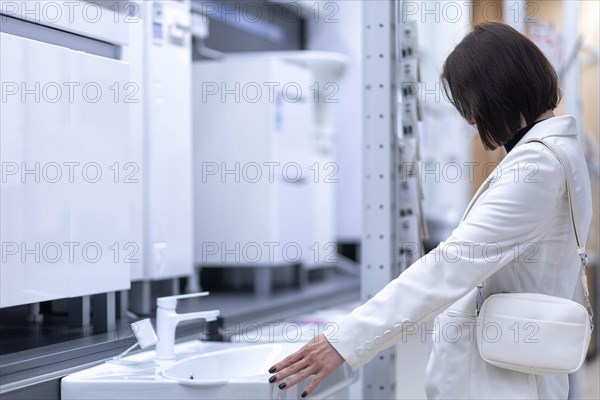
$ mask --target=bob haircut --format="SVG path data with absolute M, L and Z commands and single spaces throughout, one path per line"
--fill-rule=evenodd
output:
M 466 35 L 446 59 L 441 77 L 446 96 L 464 118 L 471 123 L 475 123 L 484 147 L 490 151 L 508 142 L 522 126 L 522 120 L 527 125 L 531 124 L 544 112 L 555 109 L 561 98 L 556 72 L 538 47 L 530 40 L 508 25 L 495 22 L 486 22 L 476 26 L 473 31 Z

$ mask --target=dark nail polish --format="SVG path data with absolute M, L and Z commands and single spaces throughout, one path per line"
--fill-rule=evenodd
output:
M 279 389 L 283 389 L 282 390 L 286 387 L 286 383 L 284 383 L 286 382 L 282 383 L 279 385 Z
M 302 392 L 301 397 L 303 398 L 307 396 L 307 394 L 304 390 L 304 392 Z
M 270 368 L 268 372 L 271 373 L 277 372 L 276 371 L 276 367 L 274 366 Z
M 272 376 L 269 378 L 269 382 L 272 383 L 276 381 L 276 376 L 274 376 L 276 375 Z

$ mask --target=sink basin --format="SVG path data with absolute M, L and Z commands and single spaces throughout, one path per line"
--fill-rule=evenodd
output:
M 283 392 L 275 385 L 268 383 L 269 375 L 267 371 L 274 363 L 299 349 L 304 343 L 274 343 L 250 345 L 243 343 L 219 343 L 192 341 L 175 345 L 176 360 L 154 362 L 155 351 L 146 351 L 123 358 L 120 362 L 111 361 L 73 374 L 63 378 L 61 385 L 61 399 L 171 399 L 297 399 L 306 386 L 306 382 Z M 333 396 L 338 397 L 357 377 L 345 363 L 319 385 L 318 390 L 310 398 L 325 399 Z
M 241 348 L 232 348 L 192 357 L 178 362 L 162 371 L 163 377 L 175 380 L 183 384 L 194 386 L 225 384 L 229 382 L 258 377 L 264 377 L 267 370 L 278 361 L 277 357 L 284 351 L 282 344 L 269 344 L 263 345 L 246 346 Z

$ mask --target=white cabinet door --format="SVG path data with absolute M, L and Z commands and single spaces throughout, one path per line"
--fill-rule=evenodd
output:
M 303 257 L 310 257 L 308 235 L 310 227 L 310 177 L 308 154 L 313 127 L 312 105 L 309 92 L 312 76 L 307 69 L 278 60 L 264 57 L 248 57 L 216 62 L 195 62 L 194 67 L 194 108 L 195 184 L 196 262 L 200 264 L 248 265 L 285 265 L 302 261 Z
M 275 100 L 265 83 L 279 82 L 279 78 L 273 75 L 273 62 L 267 59 L 247 59 L 218 62 L 202 61 L 194 63 L 194 115 L 195 201 L 195 259 L 198 264 L 248 266 L 282 264 L 282 242 L 279 232 L 278 188 L 283 184 L 281 159 L 276 158 L 273 152 L 277 145 L 273 131 L 280 128 L 281 114 L 275 111 Z M 257 94 L 250 90 L 246 93 L 243 88 L 257 88 L 261 91 Z M 230 90 L 227 95 L 222 89 Z
M 128 65 L 123 62 L 78 52 L 70 52 L 71 81 L 80 83 L 72 105 L 71 122 L 71 159 L 75 164 L 76 178 L 72 186 L 71 240 L 79 245 L 75 253 L 78 257 L 71 270 L 71 297 L 130 288 L 130 263 L 135 262 L 141 245 L 131 240 L 130 207 L 130 185 L 139 185 L 141 180 L 140 166 L 128 159 L 129 132 L 128 103 L 136 94 L 126 86 L 129 80 Z
M 70 189 L 67 164 L 69 160 L 69 131 L 70 109 L 68 91 L 64 84 L 71 81 L 69 74 L 69 50 L 59 47 L 0 33 L 0 46 L 2 53 L 0 60 L 0 76 L 3 98 L 0 104 L 0 163 L 2 170 L 0 186 L 0 235 L 1 239 L 0 282 L 0 307 L 4 307 L 68 297 L 70 293 L 70 255 L 66 243 L 70 242 Z
M 144 3 L 145 11 L 147 64 L 146 87 L 146 129 L 147 139 L 145 176 L 148 187 L 147 195 L 148 219 L 146 226 L 148 237 L 145 250 L 146 278 L 161 279 L 190 275 L 193 270 L 193 208 L 191 100 L 191 34 L 186 29 L 190 24 L 189 2 L 155 1 Z
M 317 255 L 312 247 L 315 240 L 310 234 L 312 225 L 311 201 L 310 197 L 315 178 L 309 157 L 311 141 L 314 130 L 313 104 L 313 94 L 310 87 L 314 81 L 312 72 L 306 68 L 285 62 L 272 62 L 274 81 L 281 83 L 280 101 L 276 101 L 274 105 L 278 123 L 274 130 L 272 139 L 274 144 L 273 156 L 282 165 L 277 187 L 277 222 L 283 260 L 286 264 L 301 262 L 309 265 Z

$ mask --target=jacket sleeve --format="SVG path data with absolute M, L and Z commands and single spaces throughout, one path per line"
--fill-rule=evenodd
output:
M 378 352 L 397 343 L 401 339 L 403 330 L 410 324 L 420 324 L 431 320 L 438 314 L 475 288 L 479 282 L 486 279 L 521 253 L 546 229 L 546 224 L 557 203 L 560 193 L 565 190 L 564 173 L 557 158 L 541 144 L 528 143 L 511 150 L 511 161 L 506 160 L 495 171 L 495 176 L 490 186 L 477 201 L 464 221 L 454 230 L 449 238 L 413 264 L 368 301 L 355 309 L 337 324 L 337 330 L 326 335 L 327 339 L 354 371 L 376 356 Z

